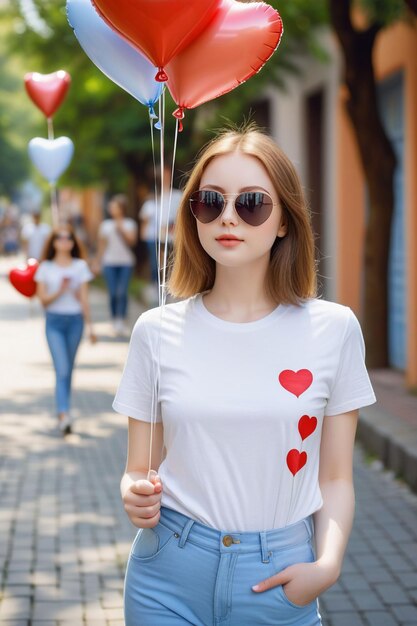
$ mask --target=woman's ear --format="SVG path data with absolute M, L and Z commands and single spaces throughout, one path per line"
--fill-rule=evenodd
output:
M 282 221 L 279 227 L 277 234 L 278 237 L 280 238 L 284 237 L 287 233 L 287 224 L 283 221 Z

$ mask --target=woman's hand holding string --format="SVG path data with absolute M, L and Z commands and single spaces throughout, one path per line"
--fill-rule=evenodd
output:
M 125 510 L 132 524 L 140 528 L 151 528 L 157 525 L 159 521 L 162 493 L 162 484 L 159 475 L 152 475 L 149 480 L 145 479 L 137 480 L 131 483 L 122 496 Z

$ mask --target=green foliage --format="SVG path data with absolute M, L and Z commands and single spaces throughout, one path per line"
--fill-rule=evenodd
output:
M 11 22 L 3 19 L 0 23 L 0 195 L 10 195 L 16 187 L 27 175 L 29 165 L 24 137 L 31 125 L 31 116 L 26 114 L 16 95 L 22 87 L 20 77 L 22 70 L 17 58 L 9 58 L 8 51 L 5 45 L 4 36 Z

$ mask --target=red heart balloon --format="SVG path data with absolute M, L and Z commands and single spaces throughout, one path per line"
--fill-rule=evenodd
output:
M 300 419 L 298 423 L 298 429 L 301 436 L 302 440 L 304 440 L 312 434 L 315 430 L 317 426 L 317 418 L 313 416 L 311 417 L 307 415 L 303 415 Z
M 313 377 L 312 373 L 306 369 L 302 369 L 296 372 L 291 370 L 283 370 L 279 375 L 279 381 L 282 386 L 288 391 L 298 397 L 308 389 L 312 383 Z
M 199 35 L 212 19 L 221 3 L 221 0 L 135 0 L 91 0 L 101 16 L 111 28 L 121 35 L 142 52 L 156 66 L 161 69 L 156 78 L 161 81 L 167 78 L 162 69 L 170 60 L 174 56 L 183 49 Z
M 282 21 L 277 11 L 263 2 L 244 3 L 233 0 L 223 0 L 221 6 L 209 26 L 184 50 L 175 56 L 166 67 L 168 78 L 168 88 L 181 113 L 183 108 L 193 108 L 232 90 L 258 72 L 271 56 L 279 44 L 283 30 Z M 177 109 L 175 117 L 181 117 Z
M 29 298 L 33 297 L 36 292 L 36 283 L 34 279 L 34 276 L 39 265 L 38 261 L 34 259 L 29 259 L 26 266 L 22 267 L 18 267 L 10 270 L 9 275 L 9 281 L 21 294 Z
M 307 460 L 307 455 L 306 451 L 300 452 L 296 449 L 291 449 L 287 455 L 287 465 L 289 469 L 294 476 L 306 464 Z
M 48 118 L 52 117 L 63 101 L 70 86 L 71 78 L 69 74 L 63 70 L 62 70 L 46 75 L 34 72 L 26 74 L 24 79 L 27 92 L 34 103 L 44 114 Z

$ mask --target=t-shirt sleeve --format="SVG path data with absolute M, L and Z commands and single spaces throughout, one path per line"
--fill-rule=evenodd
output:
M 47 266 L 45 262 L 42 262 L 38 267 L 35 273 L 34 278 L 35 282 L 43 282 L 46 280 L 47 276 L 47 270 L 48 272 Z
M 146 325 L 141 315 L 134 327 L 131 338 L 127 358 L 122 376 L 113 404 L 113 409 L 117 412 L 136 419 L 151 422 L 154 413 L 156 412 L 155 421 L 160 422 L 161 418 L 159 404 L 156 404 L 156 387 L 155 383 L 156 371 L 156 365 Z
M 335 376 L 324 415 L 335 415 L 357 409 L 375 403 L 376 399 L 365 364 L 365 346 L 361 329 L 358 320 L 351 310 L 349 310 L 349 317 L 341 350 L 337 372 Z
M 94 276 L 89 267 L 86 261 L 82 260 L 80 262 L 78 273 L 79 271 L 79 279 L 80 283 L 83 283 L 91 281 L 94 277 Z

